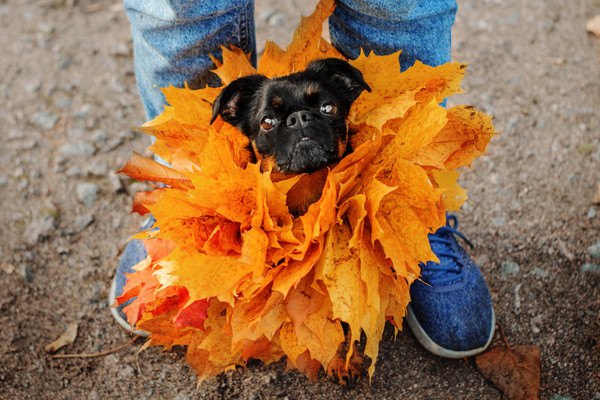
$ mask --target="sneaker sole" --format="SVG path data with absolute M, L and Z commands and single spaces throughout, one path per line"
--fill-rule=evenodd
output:
M 150 334 L 146 331 L 135 329 L 122 317 L 116 307 L 112 306 L 116 301 L 116 278 L 113 278 L 110 289 L 109 294 L 109 303 L 110 311 L 116 322 L 130 333 L 140 336 L 144 337 L 148 337 Z
M 431 353 L 444 358 L 457 359 L 465 358 L 477 355 L 485 351 L 490 344 L 493 338 L 495 330 L 495 313 L 492 308 L 492 321 L 490 333 L 485 345 L 479 348 L 465 351 L 456 351 L 447 349 L 440 346 L 431 339 L 426 333 L 415 316 L 410 305 L 408 305 L 407 314 L 407 321 L 411 330 L 420 344 Z

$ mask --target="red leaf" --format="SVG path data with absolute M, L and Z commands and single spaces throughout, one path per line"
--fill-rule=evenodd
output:
M 199 300 L 194 302 L 187 307 L 181 310 L 177 315 L 174 320 L 175 324 L 179 326 L 188 326 L 196 328 L 204 331 L 204 321 L 208 316 L 207 311 L 209 304 L 207 300 Z

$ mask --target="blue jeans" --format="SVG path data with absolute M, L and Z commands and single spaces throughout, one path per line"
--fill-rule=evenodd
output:
M 134 47 L 134 65 L 139 92 L 148 118 L 153 118 L 163 110 L 164 98 L 159 88 L 170 85 L 182 87 L 185 81 L 193 88 L 219 84 L 218 78 L 208 70 L 214 67 L 209 54 L 220 56 L 220 46 L 232 44 L 252 53 L 252 60 L 256 62 L 256 47 L 254 33 L 253 0 L 123 0 L 131 24 Z M 418 59 L 429 65 L 438 65 L 450 60 L 451 40 L 451 31 L 456 11 L 456 0 L 338 0 L 337 7 L 329 22 L 332 42 L 341 52 L 351 58 L 357 57 L 360 49 L 371 50 L 378 54 L 387 54 L 403 49 L 400 59 L 402 70 L 409 67 Z

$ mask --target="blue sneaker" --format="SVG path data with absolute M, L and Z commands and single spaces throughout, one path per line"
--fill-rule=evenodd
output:
M 490 345 L 495 329 L 495 316 L 488 287 L 479 269 L 466 252 L 457 242 L 457 236 L 472 247 L 471 243 L 458 230 L 458 221 L 456 216 L 448 214 L 446 226 L 442 227 L 434 234 L 428 235 L 433 252 L 440 258 L 440 263 L 429 262 L 422 266 L 421 279 L 425 282 L 417 281 L 410 288 L 411 300 L 407 312 L 407 321 L 410 328 L 420 343 L 433 354 L 447 358 L 461 358 L 468 357 L 481 353 Z
M 126 283 L 126 274 L 134 272 L 133 267 L 148 256 L 141 240 L 130 240 L 127 244 L 118 263 L 113 281 L 110 288 L 108 301 L 111 313 L 119 325 L 131 332 L 137 335 L 144 336 L 149 336 L 147 332 L 140 330 L 135 330 L 128 322 L 126 316 L 122 309 L 134 299 L 131 299 L 117 307 L 112 307 L 115 303 L 117 298 L 122 294 Z M 151 228 L 156 221 L 151 215 L 141 226 L 139 230 L 146 230 Z

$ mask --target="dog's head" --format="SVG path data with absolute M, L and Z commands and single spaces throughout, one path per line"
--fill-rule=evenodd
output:
M 213 105 L 213 121 L 219 115 L 225 121 L 240 129 L 252 142 L 254 150 L 264 157 L 272 157 L 278 170 L 284 173 L 297 173 L 312 172 L 338 161 L 344 154 L 348 139 L 346 120 L 351 105 L 363 90 L 371 90 L 359 71 L 343 60 L 332 58 L 312 61 L 305 71 L 273 79 L 269 79 L 261 75 L 252 75 L 237 79 L 225 87 Z

